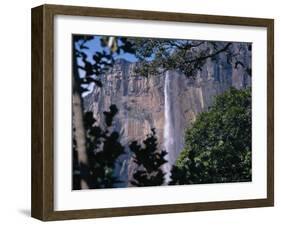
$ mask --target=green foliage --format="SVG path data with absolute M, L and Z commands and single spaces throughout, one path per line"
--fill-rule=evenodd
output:
M 175 70 L 180 71 L 188 77 L 194 77 L 199 69 L 200 71 L 208 58 L 214 59 L 220 52 L 225 52 L 228 57 L 233 59 L 233 50 L 229 47 L 231 47 L 231 43 L 206 41 L 186 40 L 158 39 L 132 39 L 131 37 L 130 41 L 134 43 L 135 53 L 140 61 L 136 69 L 136 73 L 146 76 L 150 75 L 161 74 L 168 70 Z
M 120 183 L 114 175 L 114 171 L 115 165 L 117 158 L 125 152 L 124 147 L 120 142 L 119 132 L 112 131 L 112 126 L 113 120 L 118 111 L 117 107 L 114 105 L 110 105 L 110 111 L 104 113 L 104 119 L 106 124 L 105 129 L 97 125 L 92 112 L 85 113 L 84 118 L 84 122 L 86 133 L 86 145 L 88 160 L 88 165 L 80 165 L 80 177 L 85 176 L 84 180 L 86 181 L 90 188 L 113 188 L 115 183 Z M 80 189 L 78 182 L 73 184 L 75 185 L 74 189 Z M 76 175 L 75 180 L 79 181 Z M 75 148 L 75 143 L 73 144 L 74 148 Z M 74 152 L 75 155 L 75 149 Z
M 131 182 L 132 185 L 137 186 L 158 186 L 164 184 L 164 178 L 165 174 L 163 172 L 161 168 L 166 161 L 164 156 L 168 153 L 164 150 L 160 151 L 157 148 L 157 141 L 155 129 L 152 129 L 152 133 L 148 135 L 146 139 L 143 142 L 143 146 L 139 145 L 137 141 L 133 141 L 129 146 L 134 155 L 133 156 L 133 160 L 138 165 L 133 175 L 133 179 Z
M 251 139 L 252 135 L 251 112 L 251 89 L 239 90 L 232 88 L 230 90 L 217 97 L 213 105 L 208 112 L 201 113 L 191 128 L 186 130 L 185 139 L 185 147 L 172 170 L 171 184 L 188 184 L 209 183 L 234 182 L 251 181 Z

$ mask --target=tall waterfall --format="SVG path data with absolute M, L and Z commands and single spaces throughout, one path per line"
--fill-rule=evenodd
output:
M 166 72 L 165 78 L 164 89 L 164 96 L 165 104 L 164 111 L 165 109 L 164 116 L 164 120 L 165 118 L 164 125 L 164 147 L 167 153 L 166 158 L 167 162 L 164 166 L 165 178 L 165 182 L 168 183 L 170 179 L 170 173 L 171 167 L 170 162 L 169 153 L 171 150 L 172 145 L 171 132 L 171 119 L 170 115 L 171 111 L 170 104 L 171 106 L 171 102 L 170 100 L 171 98 L 169 94 L 170 86 L 170 76 L 169 72 Z
M 164 128 L 164 147 L 167 152 L 166 158 L 167 162 L 164 166 L 165 177 L 165 181 L 167 184 L 170 180 L 170 173 L 172 164 L 174 163 L 173 156 L 176 151 L 177 146 L 176 142 L 175 119 L 175 114 L 174 114 L 177 109 L 174 109 L 174 97 L 173 93 L 177 90 L 173 89 L 177 87 L 173 86 L 174 76 L 171 72 L 167 71 L 165 75 L 164 92 L 164 99 L 165 103 L 164 112 L 164 117 L 165 121 Z

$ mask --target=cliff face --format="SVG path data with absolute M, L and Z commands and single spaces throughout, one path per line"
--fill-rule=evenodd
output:
M 153 127 L 156 129 L 160 149 L 165 149 L 164 135 L 165 121 L 165 105 L 167 108 L 167 97 L 165 100 L 165 95 L 169 95 L 170 106 L 169 107 L 170 118 L 174 133 L 169 135 L 175 140 L 176 148 L 171 152 L 169 152 L 169 160 L 170 164 L 174 163 L 184 143 L 184 132 L 186 128 L 190 127 L 199 112 L 205 111 L 211 106 L 215 96 L 222 93 L 232 86 L 240 89 L 251 85 L 251 78 L 240 65 L 232 65 L 226 62 L 226 57 L 222 53 L 215 61 L 209 59 L 200 72 L 199 70 L 195 79 L 188 78 L 184 75 L 175 71 L 169 71 L 161 75 L 144 77 L 136 75 L 134 72 L 135 65 L 124 60 L 118 60 L 110 71 L 102 77 L 103 88 L 94 87 L 92 93 L 88 95 L 84 98 L 85 110 L 94 112 L 95 118 L 100 121 L 104 111 L 108 111 L 110 105 L 115 104 L 119 110 L 114 123 L 115 130 L 119 131 L 122 135 L 121 143 L 126 144 L 133 140 L 142 141 Z M 126 156 L 120 157 L 120 164 L 117 171 L 124 178 L 131 174 L 133 166 L 130 166 L 130 157 Z M 169 87 L 165 89 L 165 79 L 169 78 Z M 250 65 L 250 61 L 245 62 Z

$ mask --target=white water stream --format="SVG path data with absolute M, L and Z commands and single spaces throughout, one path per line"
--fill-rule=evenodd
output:
M 164 94 L 165 107 L 163 108 L 165 109 L 164 116 L 165 120 L 164 129 L 164 147 L 168 154 L 166 156 L 167 163 L 164 165 L 165 179 L 166 185 L 170 180 L 170 174 L 171 168 L 174 163 L 175 159 L 175 156 L 178 152 L 179 146 L 178 142 L 179 136 L 179 132 L 177 127 L 176 118 L 176 113 L 179 109 L 176 109 L 175 99 L 177 92 L 177 85 L 173 85 L 175 80 L 174 76 L 176 76 L 175 74 L 168 71 L 165 75 Z

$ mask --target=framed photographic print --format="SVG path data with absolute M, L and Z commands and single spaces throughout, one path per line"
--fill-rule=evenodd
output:
M 43 5 L 32 9 L 32 216 L 42 220 L 55 220 L 89 218 L 211 210 L 273 206 L 274 202 L 274 64 L 274 21 L 269 19 L 203 15 L 52 5 Z

